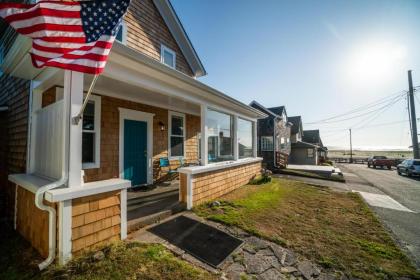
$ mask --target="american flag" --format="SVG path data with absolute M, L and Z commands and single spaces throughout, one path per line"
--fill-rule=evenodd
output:
M 0 16 L 20 34 L 33 38 L 31 56 L 34 67 L 40 68 L 46 66 L 54 67 L 92 74 L 99 74 L 103 72 L 109 54 L 116 35 L 122 23 L 122 18 L 127 10 L 131 0 L 94 0 L 92 1 L 40 1 L 34 4 L 0 3 Z

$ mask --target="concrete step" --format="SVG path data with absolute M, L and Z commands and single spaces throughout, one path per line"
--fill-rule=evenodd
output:
M 153 224 L 158 223 L 162 220 L 167 218 L 175 214 L 183 211 L 186 209 L 186 205 L 178 202 L 179 203 L 174 204 L 170 209 L 165 209 L 161 211 L 145 216 L 141 216 L 141 217 L 129 220 L 127 224 L 127 229 L 128 233 L 135 231 L 143 227 Z
M 178 195 L 179 192 L 178 189 L 170 189 L 166 191 L 162 191 L 155 193 L 148 193 L 141 196 L 136 197 L 128 198 L 127 202 L 127 206 L 138 205 L 139 205 L 152 201 L 154 201 L 166 198 L 172 196 Z

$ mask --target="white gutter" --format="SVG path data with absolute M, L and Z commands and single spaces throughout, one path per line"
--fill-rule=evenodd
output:
M 49 212 L 49 223 L 48 227 L 49 243 L 49 254 L 47 258 L 43 262 L 38 265 L 39 269 L 42 270 L 49 266 L 53 262 L 55 257 L 56 247 L 56 211 L 54 208 L 44 204 L 44 194 L 48 191 L 58 187 L 62 186 L 67 183 L 68 178 L 67 174 L 63 174 L 61 179 L 57 181 L 42 187 L 35 194 L 35 205 L 41 210 Z
M 35 194 L 35 203 L 36 207 L 43 211 L 47 211 L 49 215 L 48 230 L 49 250 L 48 248 L 49 253 L 47 258 L 42 263 L 38 264 L 39 269 L 43 270 L 47 267 L 54 261 L 56 253 L 56 221 L 57 217 L 55 208 L 44 204 L 44 197 L 46 192 L 64 185 L 68 182 L 67 158 L 66 153 L 67 146 L 66 139 L 67 134 L 66 132 L 68 127 L 66 122 L 67 118 L 63 116 L 63 126 L 62 149 L 62 171 L 61 178 L 56 181 L 46 185 L 38 189 Z M 66 115 L 67 110 L 64 109 L 64 115 Z M 64 102 L 62 106 L 65 106 Z

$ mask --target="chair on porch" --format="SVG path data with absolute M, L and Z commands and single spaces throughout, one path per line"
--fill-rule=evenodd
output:
M 185 166 L 185 162 L 183 158 L 181 156 L 179 159 L 180 166 L 179 167 L 175 169 L 172 169 L 171 166 L 169 159 L 170 158 L 164 157 L 159 159 L 159 164 L 161 169 L 164 168 L 168 168 L 168 170 L 167 174 L 170 176 L 173 174 L 177 174 L 178 172 L 178 168 L 182 167 Z

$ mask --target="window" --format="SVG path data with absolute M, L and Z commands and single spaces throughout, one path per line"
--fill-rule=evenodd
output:
M 82 161 L 83 169 L 99 168 L 100 164 L 100 136 L 101 114 L 101 98 L 98 96 L 94 96 L 92 95 L 89 100 L 83 114 L 82 133 Z
M 169 112 L 169 130 L 168 128 L 169 136 L 169 157 L 184 157 L 184 151 L 185 129 L 185 115 L 180 113 L 173 112 Z
M 285 144 L 285 138 L 283 137 L 281 137 L 280 142 L 280 148 L 283 149 L 286 147 Z
M 174 51 L 167 47 L 163 45 L 161 47 L 161 62 L 170 67 L 175 69 L 176 67 L 176 55 Z
M 238 136 L 238 140 L 239 158 L 242 158 L 253 157 L 253 123 L 250 121 L 239 118 L 238 119 L 238 126 L 237 130 Z
M 127 28 L 126 23 L 124 22 L 122 22 L 116 35 L 116 40 L 122 43 L 122 44 L 126 44 Z
M 273 137 L 271 136 L 261 136 L 261 150 L 264 151 L 273 151 L 274 146 L 273 143 Z
M 307 149 L 307 157 L 309 158 L 313 158 L 314 156 L 314 149 Z
M 207 117 L 208 143 L 208 162 L 216 162 L 228 160 L 233 160 L 233 116 L 217 111 L 208 108 Z

